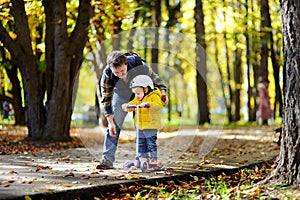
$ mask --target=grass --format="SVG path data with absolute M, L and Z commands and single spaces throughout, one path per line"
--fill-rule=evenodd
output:
M 267 185 L 260 185 L 258 183 L 267 177 L 271 170 L 272 162 L 266 163 L 260 166 L 256 166 L 249 168 L 244 168 L 233 174 L 210 175 L 209 177 L 203 177 L 191 176 L 185 180 L 177 180 L 157 181 L 153 185 L 148 185 L 136 183 L 131 185 L 125 185 L 121 184 L 119 190 L 114 190 L 114 193 L 110 192 L 102 196 L 109 199 L 168 199 L 172 200 L 187 199 L 187 200 L 194 199 L 209 199 L 216 200 L 223 199 L 221 200 L 238 199 L 299 199 L 300 197 L 297 186 L 293 188 L 289 188 L 284 185 L 271 184 Z

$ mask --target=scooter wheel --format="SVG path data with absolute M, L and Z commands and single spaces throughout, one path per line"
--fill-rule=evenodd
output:
M 149 167 L 149 166 L 148 162 L 142 162 L 141 167 L 142 172 L 146 171 Z
M 131 168 L 133 165 L 134 167 L 134 162 L 132 161 L 126 161 L 123 166 L 124 169 L 127 170 Z

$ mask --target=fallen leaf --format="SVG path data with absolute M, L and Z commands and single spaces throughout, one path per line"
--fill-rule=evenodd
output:
M 25 200 L 32 200 L 29 196 L 25 196 Z
M 63 176 L 66 177 L 75 177 L 74 173 L 73 172 L 69 172 L 69 174 Z
M 9 174 L 17 174 L 19 173 L 13 170 L 11 170 L 10 169 Z

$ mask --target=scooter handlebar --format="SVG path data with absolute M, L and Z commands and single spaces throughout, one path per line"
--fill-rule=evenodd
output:
M 141 108 L 141 106 L 139 105 L 127 105 L 127 108 Z M 151 106 L 149 104 L 145 104 L 144 108 L 148 108 Z

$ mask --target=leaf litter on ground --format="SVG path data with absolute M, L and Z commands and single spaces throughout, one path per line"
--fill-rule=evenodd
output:
M 187 180 L 173 180 L 158 182 L 151 185 L 144 185 L 137 183 L 133 183 L 129 185 L 120 184 L 118 190 L 108 191 L 95 199 L 146 199 L 150 198 L 159 199 L 213 199 L 231 198 L 240 199 L 267 199 L 271 198 L 284 199 L 288 198 L 295 199 L 300 198 L 297 186 L 279 186 L 275 184 L 271 185 L 266 184 L 262 185 L 257 184 L 268 176 L 272 168 L 273 161 L 269 162 L 252 168 L 244 168 L 233 174 L 203 177 L 192 176 Z M 6 130 L 0 130 L 0 154 L 4 155 L 13 154 L 33 154 L 39 152 L 50 152 L 69 148 L 84 147 L 80 139 L 73 136 L 71 141 L 65 142 L 54 142 L 44 143 L 29 141 L 25 140 L 27 136 L 27 132 L 25 128 L 17 128 Z M 210 153 L 213 155 L 219 155 L 219 158 L 224 158 L 229 154 L 233 154 L 237 157 L 246 155 L 250 153 L 249 148 L 259 148 L 262 153 L 275 149 L 272 145 L 265 148 L 263 142 L 253 143 L 253 146 L 247 146 L 248 150 L 245 150 L 245 143 L 234 144 L 235 141 L 225 142 L 226 145 L 221 148 L 216 148 Z M 139 179 L 140 175 L 127 175 L 123 178 L 130 179 Z M 208 164 L 214 160 L 201 160 L 197 166 Z M 47 166 L 37 166 L 36 170 L 52 170 Z M 100 176 L 92 174 L 87 178 L 97 178 Z M 2 183 L 4 187 L 9 187 L 10 182 Z M 67 177 L 75 175 L 71 172 L 64 176 Z M 30 184 L 33 180 L 28 180 L 23 183 Z M 17 174 L 13 170 L 8 173 Z M 64 187 L 70 187 L 70 185 L 64 185 Z M 193 148 L 188 151 L 194 152 Z M 220 164 L 224 161 L 220 159 Z

